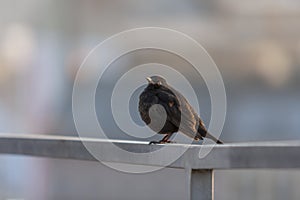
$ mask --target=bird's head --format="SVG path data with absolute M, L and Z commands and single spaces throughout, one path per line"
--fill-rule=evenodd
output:
M 146 78 L 150 86 L 151 85 L 158 86 L 158 87 L 162 85 L 167 85 L 167 84 L 166 80 L 162 77 L 158 76 L 150 76 L 152 77 L 148 77 Z

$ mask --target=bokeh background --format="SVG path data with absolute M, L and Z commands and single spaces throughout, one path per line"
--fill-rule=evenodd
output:
M 269 0 L 254 1 L 248 0 L 241 1 L 225 0 L 198 1 L 194 0 L 184 1 L 173 0 L 161 1 L 146 1 L 130 0 L 126 1 L 104 0 L 45 0 L 41 1 L 33 0 L 0 0 L 0 132 L 5 133 L 57 134 L 62 135 L 77 136 L 72 116 L 71 99 L 73 82 L 77 70 L 87 53 L 96 45 L 108 37 L 121 31 L 137 27 L 154 26 L 174 29 L 189 35 L 202 44 L 217 64 L 224 80 L 228 99 L 227 118 L 221 138 L 228 142 L 244 142 L 284 140 L 300 140 L 300 94 L 299 90 L 300 76 L 300 2 L 296 0 L 275 1 Z M 143 175 L 133 175 L 120 173 L 98 163 L 68 160 L 60 160 L 0 155 L 0 199 L 174 199 L 187 199 L 187 188 L 184 180 L 185 172 L 177 169 L 167 169 Z M 216 199 L 230 200 L 265 199 L 263 200 L 300 199 L 300 171 L 268 170 L 251 170 L 223 171 L 216 171 L 215 179 Z M 110 80 L 134 66 L 155 59 L 173 65 L 180 65 L 182 61 L 176 57 L 159 52 L 150 50 L 133 53 L 113 63 L 112 70 L 107 75 L 97 95 L 99 99 L 111 90 L 113 84 Z M 208 125 L 210 117 L 210 100 L 204 83 L 193 77 L 189 67 L 182 63 L 182 72 L 197 85 L 196 89 L 200 102 L 201 116 Z M 97 104 L 98 115 L 106 126 L 111 138 L 129 139 L 114 126 L 110 118 L 104 115 L 106 109 L 99 100 Z

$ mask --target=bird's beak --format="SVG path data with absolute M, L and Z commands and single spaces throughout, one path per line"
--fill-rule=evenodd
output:
M 148 77 L 145 79 L 149 82 L 147 83 L 153 83 L 152 79 L 149 77 Z

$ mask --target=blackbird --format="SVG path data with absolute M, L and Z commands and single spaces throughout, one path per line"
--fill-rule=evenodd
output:
M 209 133 L 206 128 L 199 116 L 194 110 L 184 96 L 167 84 L 166 80 L 159 76 L 147 77 L 148 85 L 141 94 L 139 98 L 139 112 L 142 119 L 152 130 L 159 134 L 165 134 L 162 140 L 158 141 L 152 141 L 148 144 L 154 144 L 173 143 L 169 139 L 172 135 L 174 133 L 179 131 L 188 136 L 196 140 L 203 140 L 203 137 L 206 137 L 210 139 L 219 144 L 223 144 L 223 142 L 219 140 Z

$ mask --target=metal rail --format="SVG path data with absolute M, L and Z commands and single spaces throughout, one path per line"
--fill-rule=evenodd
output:
M 187 177 L 189 181 L 190 195 L 189 199 L 213 199 L 213 169 L 242 169 L 253 168 L 257 169 L 264 168 L 284 168 L 288 169 L 296 168 L 300 168 L 300 141 L 288 142 L 272 142 L 250 143 L 215 145 L 207 156 L 201 159 L 199 157 L 199 152 L 201 148 L 210 148 L 213 146 L 207 145 L 202 145 L 168 144 L 166 150 L 156 154 L 151 153 L 160 149 L 163 145 L 150 145 L 146 142 L 142 142 L 118 140 L 105 140 L 99 139 L 70 137 L 47 135 L 32 135 L 10 134 L 0 134 L 0 154 L 14 154 L 52 158 L 73 159 L 93 161 L 98 161 L 89 152 L 85 147 L 82 142 L 99 147 L 101 150 L 101 161 L 106 162 L 112 162 L 136 165 L 159 166 L 165 166 L 165 158 L 171 155 L 175 152 L 185 152 L 177 160 L 165 167 L 176 168 L 181 168 L 187 170 Z M 113 144 L 127 151 L 138 153 L 145 153 L 141 156 L 123 157 L 110 145 Z

